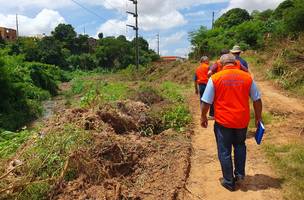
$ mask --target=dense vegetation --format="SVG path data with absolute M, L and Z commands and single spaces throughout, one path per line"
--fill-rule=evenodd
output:
M 194 46 L 193 51 L 189 56 L 193 58 L 197 58 L 204 54 L 212 56 L 218 56 L 219 53 L 223 48 L 230 49 L 233 45 L 238 44 L 245 50 L 250 49 L 259 49 L 263 48 L 267 45 L 267 41 L 280 39 L 289 36 L 296 38 L 304 28 L 304 0 L 287 0 L 282 3 L 274 10 L 254 11 L 250 14 L 244 9 L 237 8 L 230 10 L 215 21 L 213 29 L 209 30 L 205 27 L 202 27 L 197 31 L 190 33 L 191 44 Z
M 134 41 L 128 41 L 125 36 L 113 37 L 104 37 L 101 32 L 98 39 L 91 38 L 87 35 L 77 35 L 74 29 L 71 25 L 63 24 L 59 24 L 54 30 L 51 35 L 40 39 L 29 37 L 21 37 L 15 42 L 10 43 L 0 40 L 0 124 L 0 129 L 15 130 L 21 127 L 26 123 L 39 116 L 42 112 L 41 101 L 45 100 L 53 96 L 58 94 L 58 83 L 70 80 L 68 72 L 76 70 L 96 70 L 101 69 L 109 71 L 125 68 L 134 63 L 135 57 Z M 159 58 L 155 51 L 150 50 L 147 41 L 139 37 L 140 51 L 141 57 L 140 64 L 144 65 Z
M 8 56 L 6 50 L 1 50 L 0 53 L 0 96 L 1 96 L 0 103 L 0 128 L 11 130 L 14 130 L 21 127 L 25 123 L 30 121 L 41 114 L 42 111 L 40 102 L 49 98 L 53 95 L 57 95 L 58 90 L 57 82 L 61 81 L 65 81 L 68 79 L 62 71 L 57 67 L 53 65 L 44 64 L 36 62 L 26 62 L 23 55 L 18 55 Z

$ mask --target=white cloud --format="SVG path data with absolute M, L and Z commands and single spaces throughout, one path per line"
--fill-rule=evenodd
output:
M 192 17 L 199 17 L 206 16 L 207 13 L 204 11 L 200 11 L 196 12 L 186 13 L 185 16 Z
M 168 55 L 169 51 L 172 55 L 185 56 L 186 52 L 190 52 L 188 50 L 188 48 L 179 48 L 175 50 L 171 51 L 167 50 L 170 49 L 172 49 L 172 47 L 177 46 L 183 46 L 187 36 L 187 32 L 183 31 L 182 31 L 163 37 L 161 35 L 160 40 L 160 51 L 161 55 Z M 153 37 L 151 37 L 147 39 L 151 49 L 157 50 L 157 40 L 156 35 Z
M 164 56 L 169 55 L 169 50 L 161 50 L 160 53 L 163 57 Z
M 161 47 L 168 46 L 173 44 L 177 44 L 182 41 L 184 41 L 186 36 L 187 36 L 187 32 L 185 31 L 181 31 L 176 33 L 175 33 L 167 37 L 162 38 L 161 43 Z
M 57 11 L 46 9 L 44 9 L 33 18 L 30 18 L 26 16 L 20 15 L 19 16 L 19 34 L 22 35 L 32 35 L 41 34 L 43 33 L 48 34 L 60 23 L 64 23 L 65 21 L 63 17 Z M 0 26 L 8 27 L 11 28 L 15 28 L 16 26 L 16 16 L 14 15 L 4 15 L 0 14 L 1 22 L 0 21 Z
M 251 12 L 251 11 L 256 10 L 260 10 L 273 9 L 277 7 L 280 3 L 284 1 L 285 0 L 249 0 L 251 1 L 245 0 L 230 0 L 228 7 L 224 10 L 226 11 L 233 8 L 241 8 L 246 9 Z
M 191 48 L 189 47 L 185 47 L 187 48 L 179 48 L 175 50 L 175 55 L 183 57 L 188 57 L 189 52 L 190 54 Z
M 212 3 L 227 2 L 227 0 L 189 0 L 185 1 L 181 0 L 180 1 L 172 0 L 140 0 L 138 4 L 139 20 L 139 25 L 143 31 L 160 30 L 164 30 L 169 29 L 183 25 L 187 23 L 187 21 L 184 16 L 179 10 L 182 9 L 189 8 L 196 5 L 207 4 Z M 132 12 L 134 11 L 134 5 L 129 0 L 126 6 L 126 2 L 121 0 L 101 1 L 94 0 L 89 2 L 92 4 L 98 4 L 102 5 L 108 9 L 116 10 L 117 11 L 124 12 L 126 9 Z M 129 16 L 127 20 L 123 21 L 128 23 L 134 24 L 134 19 Z
M 114 20 L 109 20 L 103 24 L 98 28 L 96 36 L 97 34 L 101 32 L 105 35 L 103 36 L 113 36 L 126 35 L 126 22 L 113 19 Z
M 146 31 L 153 30 L 159 30 L 170 29 L 182 25 L 186 24 L 187 22 L 180 10 L 194 6 L 204 4 L 226 2 L 229 0 L 186 0 L 188 1 L 180 0 L 139 0 L 138 3 L 139 18 L 139 22 L 141 29 Z M 70 0 L 16 0 L 10 1 L 4 0 L 0 0 L 0 13 L 26 13 L 30 10 L 45 9 L 63 9 L 74 7 L 78 6 Z M 131 1 L 117 0 L 78 0 L 76 1 L 86 6 L 102 6 L 108 9 L 115 10 L 124 14 L 127 8 L 130 12 L 134 10 L 134 6 Z M 133 20 L 128 20 L 120 20 L 121 22 L 115 22 L 119 24 L 123 22 L 134 23 Z M 108 24 L 111 22 L 105 22 Z
M 1 6 L 0 10 L 5 11 L 9 10 L 13 10 L 16 12 L 20 12 L 24 11 L 28 9 L 34 9 L 32 8 L 41 9 L 45 8 L 50 9 L 54 9 L 66 7 L 73 5 L 73 3 L 69 0 L 13 0 L 9 1 L 5 0 L 0 0 L 0 4 Z

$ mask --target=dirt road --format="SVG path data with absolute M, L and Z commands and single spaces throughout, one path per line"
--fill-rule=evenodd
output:
M 260 146 L 256 145 L 253 136 L 248 135 L 247 144 L 248 149 L 246 170 L 247 176 L 243 185 L 239 186 L 237 191 L 232 193 L 223 188 L 220 184 L 219 180 L 222 176 L 219 162 L 217 156 L 215 137 L 213 131 L 213 121 L 209 121 L 209 126 L 206 130 L 200 127 L 200 114 L 198 96 L 192 95 L 189 100 L 190 105 L 194 120 L 193 153 L 191 160 L 191 170 L 186 189 L 187 190 L 184 199 L 189 199 L 198 200 L 202 199 L 211 200 L 223 199 L 228 200 L 236 200 L 240 199 L 245 200 L 281 199 L 282 199 L 281 188 L 282 190 L 282 183 L 266 159 Z M 268 126 L 269 130 L 265 140 L 270 140 L 277 139 L 273 141 L 282 142 L 277 138 L 281 134 L 287 134 L 294 137 L 282 137 L 289 141 L 289 138 L 298 139 L 302 137 L 300 133 L 304 126 L 303 125 L 304 108 L 303 104 L 300 100 L 286 96 L 268 82 L 257 82 L 262 91 L 265 110 L 273 115 L 281 117 L 282 120 L 277 120 Z M 273 133 L 277 133 L 276 137 Z

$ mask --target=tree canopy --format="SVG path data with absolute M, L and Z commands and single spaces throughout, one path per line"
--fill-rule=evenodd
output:
M 243 50 L 250 49 L 257 49 L 262 48 L 265 44 L 267 39 L 273 39 L 282 38 L 290 35 L 297 36 L 300 32 L 304 31 L 304 0 L 286 0 L 279 5 L 275 10 L 253 11 L 250 16 L 247 10 L 238 8 L 232 9 L 223 14 L 221 17 L 216 20 L 214 28 L 210 30 L 202 26 L 200 29 L 189 34 L 191 43 L 193 47 L 193 51 L 190 53 L 190 57 L 194 58 L 198 58 L 203 54 L 211 56 L 217 56 L 222 49 L 228 49 L 237 44 L 241 46 Z
M 214 25 L 215 27 L 230 28 L 232 27 L 240 24 L 251 19 L 250 15 L 247 10 L 238 8 L 235 8 L 230 10 L 221 16 L 220 18 L 215 21 Z

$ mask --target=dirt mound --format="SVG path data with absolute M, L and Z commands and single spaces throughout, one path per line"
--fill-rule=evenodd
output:
M 39 136 L 43 139 L 48 134 L 54 134 L 60 138 L 60 134 L 66 133 L 65 129 L 66 125 L 73 126 L 73 130 L 87 130 L 82 133 L 91 137 L 86 138 L 85 145 L 79 145 L 69 152 L 65 152 L 64 163 L 58 176 L 41 181 L 50 182 L 51 191 L 47 194 L 49 199 L 68 200 L 81 199 L 128 199 L 132 200 L 149 199 L 176 199 L 179 193 L 184 187 L 189 172 L 191 148 L 191 144 L 184 134 L 169 130 L 154 136 L 153 127 L 158 127 L 157 121 L 152 119 L 149 115 L 151 108 L 142 102 L 128 100 L 126 101 L 120 101 L 88 109 L 84 108 L 72 109 L 66 109 L 47 121 Z M 28 185 L 40 182 L 42 177 L 36 177 L 34 174 L 33 177 L 25 177 L 29 179 L 24 186 L 14 183 L 9 185 L 16 184 L 17 189 L 13 191 L 17 195 Z M 151 127 L 152 132 L 151 137 L 142 137 L 141 131 L 148 127 Z M 74 132 L 70 132 L 71 136 L 73 136 Z
M 162 82 L 165 81 L 171 81 L 183 84 L 187 84 L 191 82 L 196 68 L 198 65 L 198 63 L 184 62 L 173 62 L 171 63 L 155 63 L 144 73 L 144 77 L 152 81 Z
M 57 128 L 61 129 L 65 123 L 69 123 L 73 124 L 82 129 L 86 130 L 90 130 L 101 131 L 111 129 L 118 134 L 126 134 L 132 132 L 138 132 L 148 126 L 152 124 L 156 123 L 149 115 L 150 107 L 143 103 L 134 101 L 127 100 L 125 101 L 118 101 L 112 105 L 108 104 L 98 108 L 86 109 L 81 108 L 75 109 L 67 109 L 63 111 L 53 118 L 46 122 L 46 127 L 40 132 L 43 134 L 47 133 Z
M 143 138 L 133 135 L 122 136 L 118 135 L 96 135 L 96 141 L 93 148 L 86 150 L 81 150 L 77 152 L 70 157 L 69 164 L 65 176 L 65 180 L 59 182 L 51 195 L 51 199 L 60 199 L 64 200 L 75 199 L 163 199 L 175 199 L 179 191 L 184 185 L 189 165 L 190 143 L 180 139 L 174 132 L 169 136 L 165 134 L 152 138 Z M 175 135 L 175 140 L 171 137 Z
M 144 103 L 149 106 L 155 104 L 159 103 L 165 100 L 157 93 L 158 92 L 150 88 L 144 88 L 136 93 L 134 98 L 132 98 L 136 101 L 139 101 Z

